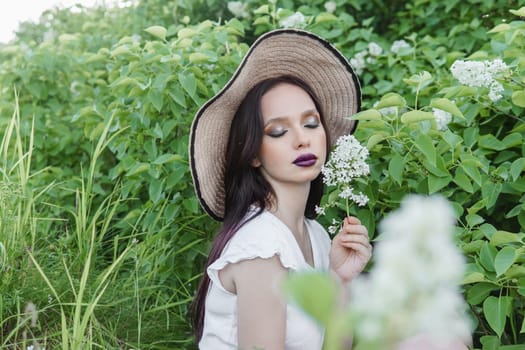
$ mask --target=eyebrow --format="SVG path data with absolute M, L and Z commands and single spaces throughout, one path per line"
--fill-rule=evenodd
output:
M 267 125 L 274 122 L 281 122 L 286 121 L 290 118 L 289 117 L 283 116 L 279 117 L 276 117 L 269 120 L 268 121 L 268 122 L 264 124 Z M 319 111 L 318 113 L 317 109 L 310 109 L 301 113 L 301 118 L 313 114 L 319 115 Z

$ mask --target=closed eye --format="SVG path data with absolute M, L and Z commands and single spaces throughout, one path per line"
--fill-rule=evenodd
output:
M 265 134 L 271 137 L 276 138 L 283 136 L 288 130 L 281 127 L 277 127 L 273 128 L 269 128 L 271 129 L 265 131 Z
M 304 123 L 304 127 L 314 129 L 320 126 L 320 121 L 317 115 L 312 115 L 307 117 Z

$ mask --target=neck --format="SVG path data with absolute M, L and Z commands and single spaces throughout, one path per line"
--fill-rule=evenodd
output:
M 280 220 L 284 222 L 297 237 L 296 238 L 302 239 L 306 233 L 304 229 L 304 214 L 310 189 L 310 183 L 293 186 L 290 185 L 274 187 L 274 191 L 276 195 L 271 210 Z

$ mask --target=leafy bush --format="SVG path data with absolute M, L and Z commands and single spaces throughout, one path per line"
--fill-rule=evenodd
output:
M 405 193 L 444 193 L 455 205 L 460 222 L 456 238 L 471 263 L 463 287 L 476 322 L 475 347 L 486 349 L 523 342 L 524 287 L 523 251 L 525 219 L 523 122 L 524 66 L 523 57 L 523 13 L 508 12 L 523 5 L 523 1 L 406 2 L 398 1 L 244 1 L 244 12 L 235 13 L 227 2 L 216 0 L 155 0 L 120 9 L 54 9 L 46 12 L 38 24 L 23 24 L 14 43 L 0 47 L 0 127 L 6 131 L 19 105 L 19 139 L 5 138 L 19 147 L 4 147 L 1 182 L 22 183 L 23 192 L 13 191 L 7 198 L 30 210 L 1 212 L 25 222 L 15 237 L 2 219 L 0 254 L 2 277 L 0 309 L 2 347 L 13 347 L 22 341 L 23 305 L 32 300 L 41 310 L 46 323 L 34 337 L 49 339 L 49 344 L 68 343 L 58 335 L 64 326 L 69 333 L 74 322 L 61 326 L 61 317 L 76 319 L 73 306 L 87 300 L 94 308 L 85 318 L 97 331 L 92 341 L 114 349 L 122 344 L 152 348 L 167 346 L 193 348 L 185 313 L 200 274 L 210 238 L 218 226 L 202 213 L 193 192 L 187 159 L 188 128 L 198 107 L 225 84 L 257 34 L 285 25 L 296 12 L 305 16 L 294 24 L 313 31 L 333 42 L 357 67 L 363 87 L 363 111 L 357 137 L 370 148 L 372 176 L 359 187 L 372 198 L 368 208 L 354 211 L 374 233 L 376 223 L 387 212 L 397 207 Z M 449 72 L 456 59 L 490 60 L 501 58 L 511 69 L 501 79 L 503 97 L 494 103 L 487 97 L 488 89 L 462 86 Z M 453 119 L 443 131 L 436 127 L 432 107 L 451 113 Z M 83 300 L 77 293 L 85 270 L 87 283 Z M 321 219 L 327 225 L 341 213 L 333 211 Z M 24 158 L 25 172 L 13 172 Z M 47 277 L 60 300 L 54 296 L 43 276 Z M 111 268 L 110 284 L 101 283 Z M 73 338 L 89 337 L 79 329 Z

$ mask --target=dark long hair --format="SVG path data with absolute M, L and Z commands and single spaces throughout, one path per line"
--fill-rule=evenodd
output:
M 218 259 L 226 245 L 242 225 L 262 213 L 269 204 L 269 200 L 274 195 L 274 191 L 270 184 L 262 175 L 259 168 L 251 166 L 253 161 L 257 156 L 262 142 L 263 132 L 263 119 L 261 111 L 261 100 L 263 95 L 278 84 L 285 83 L 296 85 L 309 94 L 321 116 L 321 122 L 326 132 L 326 145 L 328 154 L 330 142 L 321 107 L 311 88 L 303 80 L 290 76 L 282 76 L 262 81 L 256 85 L 249 91 L 239 107 L 232 121 L 227 148 L 224 182 L 225 194 L 225 205 L 223 225 L 216 235 L 211 248 L 201 281 L 189 310 L 196 341 L 200 341 L 203 331 L 205 308 L 205 301 L 210 283 L 210 279 L 207 274 L 207 268 Z M 305 210 L 305 217 L 312 219 L 316 217 L 315 208 L 320 202 L 323 192 L 323 183 L 320 175 L 311 182 L 310 190 Z M 256 213 L 246 220 L 246 215 L 251 205 L 255 205 L 258 209 Z

